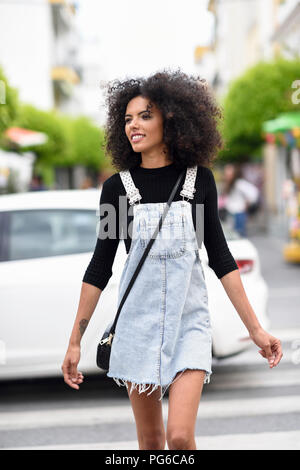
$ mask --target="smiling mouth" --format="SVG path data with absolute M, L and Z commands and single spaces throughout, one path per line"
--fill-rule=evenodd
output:
M 131 139 L 133 143 L 139 142 L 141 140 L 146 136 L 142 135 L 139 135 L 137 136 L 135 138 L 135 136 Z

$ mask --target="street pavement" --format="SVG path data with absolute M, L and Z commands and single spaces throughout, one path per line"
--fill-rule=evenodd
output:
M 300 288 L 300 265 L 290 265 L 284 262 L 281 254 L 282 240 L 255 232 L 250 234 L 250 239 L 255 243 L 260 255 L 263 274 L 270 289 L 270 303 L 269 312 L 271 319 L 270 332 L 281 339 L 284 355 L 280 364 L 273 369 L 269 369 L 266 360 L 261 357 L 253 343 L 248 350 L 238 355 L 213 361 L 211 383 L 205 385 L 199 407 L 196 428 L 197 450 L 229 449 L 240 450 L 252 449 L 279 450 L 300 450 Z M 0 449 L 74 449 L 83 450 L 102 449 L 106 450 L 137 449 L 136 430 L 133 414 L 125 387 L 119 388 L 110 378 L 100 376 L 87 376 L 79 391 L 71 390 L 60 378 L 1 383 L 0 396 Z M 168 395 L 163 398 L 163 415 L 166 426 L 168 409 Z

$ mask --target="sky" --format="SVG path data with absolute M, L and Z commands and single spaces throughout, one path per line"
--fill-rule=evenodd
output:
M 105 80 L 137 76 L 150 74 L 165 67 L 175 68 L 180 67 L 184 72 L 197 74 L 200 68 L 194 64 L 194 48 L 198 45 L 207 45 L 210 41 L 213 24 L 213 17 L 207 10 L 208 0 L 141 0 L 137 1 L 117 0 L 77 0 L 78 8 L 77 21 L 85 41 L 93 42 L 97 37 L 99 41 L 96 52 L 104 72 Z

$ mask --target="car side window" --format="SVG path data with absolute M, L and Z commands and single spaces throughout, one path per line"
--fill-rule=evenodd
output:
M 96 230 L 98 219 L 96 215 L 96 211 L 90 210 L 54 210 L 36 210 L 14 211 L 10 212 L 10 219 L 8 233 L 8 260 L 18 260 L 81 253 L 93 251 L 97 236 Z

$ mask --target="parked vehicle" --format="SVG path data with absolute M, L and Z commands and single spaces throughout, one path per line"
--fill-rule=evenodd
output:
M 0 196 L 0 297 L 1 307 L 0 326 L 0 380 L 60 375 L 63 362 L 79 301 L 82 279 L 96 244 L 99 212 L 100 189 L 32 192 Z M 239 352 L 248 347 L 250 341 L 244 341 L 248 333 L 227 296 L 220 281 L 208 266 L 206 250 L 200 250 L 207 284 L 213 334 L 213 355 L 220 357 Z M 100 299 L 82 340 L 80 370 L 89 373 L 101 372 L 96 366 L 96 347 L 106 326 L 116 313 L 118 284 L 126 257 L 124 241 L 119 244 L 113 266 L 113 274 Z M 250 301 L 262 325 L 267 328 L 268 324 L 267 307 L 267 286 L 261 275 L 258 253 L 250 240 L 241 238 L 223 226 L 229 247 L 239 266 L 244 286 Z

